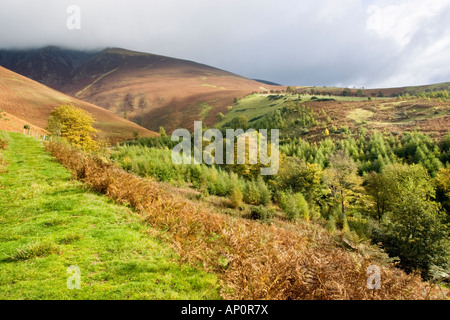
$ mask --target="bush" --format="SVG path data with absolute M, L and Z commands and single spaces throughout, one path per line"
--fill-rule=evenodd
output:
M 348 217 L 347 220 L 348 225 L 350 230 L 354 231 L 360 238 L 369 239 L 370 239 L 371 234 L 370 233 L 370 227 L 369 222 L 367 219 L 355 217 Z
M 309 207 L 307 202 L 301 193 L 294 193 L 284 194 L 282 193 L 279 198 L 279 203 L 287 218 L 292 221 L 298 220 L 301 217 L 308 221 L 310 217 Z
M 229 199 L 233 208 L 239 208 L 242 206 L 243 196 L 241 184 L 237 175 L 238 174 L 231 173 L 230 176 L 229 197 Z
M 261 197 L 259 189 L 257 185 L 254 181 L 248 181 L 245 183 L 244 194 L 244 201 L 249 204 L 255 205 L 259 205 L 260 203 L 260 199 Z
M 262 222 L 271 222 L 273 217 L 273 211 L 264 206 L 253 206 L 251 212 L 251 219 L 256 220 L 258 220 Z
M 230 191 L 230 179 L 228 174 L 216 169 L 214 168 L 208 168 L 207 173 L 207 189 L 210 194 L 223 197 L 228 195 Z
M 233 186 L 230 192 L 229 198 L 231 202 L 232 207 L 235 208 L 239 208 L 242 206 L 243 196 L 242 192 L 239 186 Z
M 244 200 L 247 204 L 256 205 L 268 205 L 271 201 L 271 192 L 266 184 L 262 178 L 258 177 L 256 181 L 254 180 L 245 182 L 244 191 Z
M 271 192 L 268 187 L 264 181 L 261 177 L 258 177 L 257 182 L 256 182 L 260 196 L 260 201 L 259 199 L 260 204 L 264 205 L 268 205 L 271 201 Z
M 409 194 L 404 197 L 404 202 L 400 205 L 394 207 L 392 212 L 382 225 L 382 237 L 383 246 L 390 256 L 396 256 L 400 258 L 400 266 L 408 272 L 419 270 L 423 278 L 428 279 L 430 269 L 433 265 L 445 267 L 449 267 L 448 234 L 447 227 L 443 224 L 443 216 L 439 212 L 439 208 L 437 204 L 430 201 L 424 201 L 414 194 Z

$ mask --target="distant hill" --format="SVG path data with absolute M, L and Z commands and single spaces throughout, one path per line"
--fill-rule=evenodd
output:
M 279 84 L 269 81 L 257 79 L 252 79 L 255 81 L 265 84 L 273 86 L 281 86 L 283 85 Z
M 353 96 L 357 95 L 358 91 L 362 92 L 363 96 L 380 97 L 394 97 L 407 94 L 413 95 L 420 92 L 428 92 L 441 90 L 445 90 L 450 91 L 450 82 L 445 82 L 447 83 L 442 83 L 426 85 L 417 86 L 386 88 L 346 88 L 338 87 L 316 86 L 300 86 L 294 87 L 297 92 L 303 94 L 317 94 L 342 95 L 344 90 Z
M 51 111 L 56 107 L 62 104 L 72 104 L 90 113 L 95 119 L 95 127 L 100 130 L 99 137 L 107 139 L 113 142 L 131 139 L 136 131 L 141 136 L 152 136 L 156 134 L 129 121 L 107 110 L 89 103 L 71 97 L 11 71 L 0 66 L 0 109 L 2 109 L 0 121 L 0 129 L 12 131 L 21 130 L 25 124 L 30 124 L 34 130 L 43 132 L 47 125 L 47 121 Z
M 272 90 L 271 86 L 212 67 L 194 62 L 145 53 L 136 52 L 115 48 L 106 49 L 98 52 L 87 52 L 50 47 L 40 49 L 17 51 L 0 51 L 0 65 L 33 79 L 64 93 L 110 110 L 152 130 L 158 130 L 162 124 L 169 132 L 177 127 L 192 128 L 194 120 L 203 120 L 208 126 L 215 123 L 219 112 L 226 113 L 227 107 L 232 105 L 235 97 L 240 98 L 250 93 Z

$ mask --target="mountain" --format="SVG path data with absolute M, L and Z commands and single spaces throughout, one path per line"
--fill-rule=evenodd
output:
M 72 104 L 88 112 L 94 117 L 95 121 L 94 126 L 100 131 L 98 137 L 103 139 L 107 139 L 114 143 L 115 142 L 127 139 L 131 139 L 136 132 L 141 136 L 152 136 L 156 134 L 129 121 L 107 110 L 89 103 L 71 97 L 11 71 L 0 66 L 0 129 L 13 131 L 22 130 L 25 124 L 31 125 L 33 130 L 43 132 L 47 124 L 47 120 L 52 110 L 56 107 L 62 104 Z
M 22 50 L 0 50 L 0 65 L 8 69 L 51 87 L 55 89 L 58 89 L 70 81 L 70 76 L 73 70 L 80 65 L 84 61 L 97 53 L 95 52 L 88 52 L 64 49 L 51 46 L 40 49 Z
M 105 108 L 123 116 L 151 130 L 158 130 L 162 124 L 169 132 L 178 127 L 192 129 L 194 120 L 202 120 L 208 125 L 214 124 L 220 112 L 225 113 L 233 103 L 235 97 L 240 98 L 253 92 L 267 91 L 280 88 L 245 78 L 229 72 L 195 62 L 116 48 L 111 48 L 96 52 L 87 52 L 50 47 L 40 49 L 28 50 L 0 50 L 0 65 L 69 95 Z

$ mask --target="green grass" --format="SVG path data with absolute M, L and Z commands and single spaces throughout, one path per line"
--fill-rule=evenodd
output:
M 222 90 L 226 90 L 226 88 L 222 86 L 220 87 L 215 86 L 217 85 L 213 85 L 205 83 L 201 85 L 204 87 L 208 87 L 217 89 L 217 88 Z
M 372 112 L 372 111 L 360 108 L 358 108 L 353 110 L 352 110 L 347 117 L 348 118 L 355 121 L 356 122 L 362 122 L 367 121 L 374 116 L 374 112 Z
M 216 124 L 216 127 L 220 128 L 226 123 L 232 120 L 233 118 L 241 116 L 246 116 L 249 121 L 256 118 L 264 115 L 270 112 L 283 107 L 286 101 L 293 99 L 287 96 L 277 100 L 271 100 L 267 97 L 270 95 L 254 94 L 255 95 L 248 96 L 242 99 L 236 104 L 233 107 L 230 111 L 226 113 L 224 118 L 220 122 Z
M 7 172 L 0 174 L 0 299 L 219 299 L 217 277 L 194 267 L 177 263 L 178 257 L 161 235 L 143 222 L 138 215 L 126 207 L 117 205 L 105 197 L 85 190 L 82 184 L 70 180 L 70 173 L 45 152 L 40 142 L 20 134 L 0 132 L 0 136 L 9 140 L 9 147 L 2 155 L 8 163 Z M 81 273 L 81 289 L 68 290 L 67 281 L 71 274 L 67 273 L 67 268 L 72 265 L 79 266 Z
M 202 102 L 198 104 L 198 105 L 200 109 L 200 118 L 202 121 L 207 117 L 209 113 L 214 107 L 211 105 L 205 102 Z

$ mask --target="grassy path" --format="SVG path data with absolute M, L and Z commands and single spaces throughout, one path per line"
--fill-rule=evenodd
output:
M 79 182 L 70 181 L 70 173 L 44 151 L 42 144 L 31 138 L 18 134 L 0 132 L 0 136 L 9 140 L 9 146 L 2 156 L 9 164 L 6 173 L 0 173 L 0 299 L 218 299 L 217 277 L 187 266 L 180 267 L 176 262 L 177 256 L 167 245 L 155 236 L 156 232 L 139 220 L 139 216 L 127 208 L 113 203 L 105 197 L 86 191 Z M 67 281 L 70 276 L 66 269 L 72 265 L 78 266 L 81 273 L 81 289 L 68 290 Z

